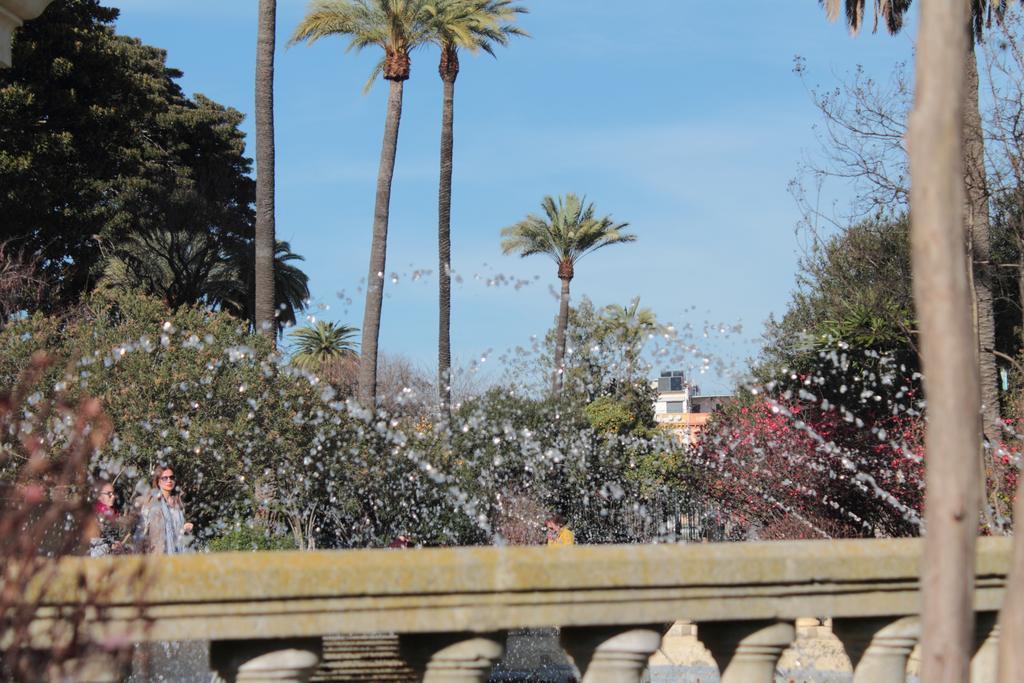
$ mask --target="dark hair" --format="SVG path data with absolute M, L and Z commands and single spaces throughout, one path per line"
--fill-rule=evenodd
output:
M 152 487 L 159 490 L 159 483 L 162 473 L 166 470 L 171 470 L 173 474 L 175 471 L 173 466 L 169 464 L 157 464 L 154 468 L 152 475 L 151 482 Z
M 555 512 L 548 516 L 548 521 L 554 522 L 557 526 L 565 526 L 566 522 L 565 516 L 561 513 Z

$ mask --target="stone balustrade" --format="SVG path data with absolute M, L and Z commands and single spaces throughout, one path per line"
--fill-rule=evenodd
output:
M 38 17 L 53 0 L 0 0 L 0 68 L 10 67 L 12 63 L 11 54 L 11 43 L 13 31 L 25 21 Z
M 83 573 L 89 585 L 107 581 L 110 589 L 100 592 L 104 618 L 90 622 L 89 637 L 113 644 L 145 640 L 211 640 L 211 665 L 225 681 L 306 681 L 320 662 L 323 635 L 398 633 L 401 660 L 424 681 L 482 681 L 502 654 L 508 629 L 559 626 L 562 643 L 588 683 L 637 682 L 671 622 L 686 618 L 697 624 L 698 635 L 716 660 L 724 683 L 771 682 L 780 653 L 794 640 L 796 619 L 810 615 L 832 618 L 833 629 L 855 667 L 855 682 L 900 683 L 920 631 L 919 573 L 923 540 L 897 539 L 684 545 L 475 548 L 207 554 L 154 558 L 64 559 L 57 576 L 29 591 L 26 599 L 41 602 L 38 625 L 42 632 L 52 626 L 60 608 L 76 602 Z M 992 655 L 996 614 L 1003 598 L 1012 539 L 981 538 L 978 547 L 975 606 L 978 616 L 979 661 Z

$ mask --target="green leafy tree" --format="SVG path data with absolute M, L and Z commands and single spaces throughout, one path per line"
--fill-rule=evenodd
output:
M 92 468 L 106 473 L 129 500 L 157 463 L 172 463 L 186 496 L 186 507 L 201 540 L 229 536 L 236 523 L 276 519 L 288 522 L 262 525 L 270 537 L 280 536 L 302 524 L 302 547 L 358 547 L 386 545 L 398 532 L 411 532 L 420 544 L 479 542 L 481 531 L 444 482 L 433 479 L 420 467 L 424 457 L 415 439 L 380 433 L 336 399 L 334 390 L 283 363 L 267 339 L 232 316 L 200 307 L 168 308 L 158 300 L 126 292 L 98 292 L 61 317 L 38 314 L 13 320 L 0 333 L 0 393 L 14 386 L 35 352 L 45 351 L 55 360 L 49 371 L 23 392 L 28 396 L 26 425 L 56 400 L 73 402 L 85 396 L 96 398 L 112 422 L 110 443 L 94 456 Z M 60 453 L 69 431 L 60 423 L 49 420 L 33 431 L 48 452 Z M 24 436 L 6 431 L 0 435 L 0 449 Z M 0 479 L 12 477 L 15 471 L 0 467 Z
M 34 259 L 50 293 L 42 303 L 47 310 L 65 309 L 95 285 L 103 268 L 101 245 L 124 243 L 132 234 L 158 230 L 251 238 L 253 187 L 250 162 L 244 155 L 244 136 L 238 127 L 243 115 L 199 95 L 186 98 L 175 80 L 182 74 L 166 65 L 164 52 L 113 32 L 118 11 L 100 6 L 97 0 L 61 0 L 14 33 L 14 67 L 0 72 L 0 213 L 11 248 Z
M 359 374 L 358 399 L 368 409 L 375 410 L 378 345 L 386 260 L 389 208 L 403 98 L 403 83 L 409 78 L 411 66 L 410 51 L 429 40 L 431 32 L 423 0 L 315 0 L 294 32 L 290 43 L 306 42 L 311 43 L 330 36 L 347 36 L 350 49 L 360 50 L 374 45 L 384 50 L 384 56 L 371 74 L 367 87 L 380 75 L 390 84 L 380 162 L 378 173 L 362 335 Z
M 98 288 L 127 291 L 138 291 L 158 298 L 171 308 L 203 303 L 212 305 L 222 300 L 237 289 L 237 273 L 222 250 L 222 244 L 213 236 L 182 231 L 154 230 L 134 233 L 121 243 L 111 247 L 112 251 L 105 260 L 103 273 L 97 284 Z
M 816 245 L 801 259 L 796 288 L 782 320 L 771 319 L 767 322 L 762 355 L 753 372 L 761 386 L 771 386 L 778 392 L 812 391 L 834 405 L 844 406 L 865 421 L 903 409 L 916 410 L 920 390 L 916 319 L 913 303 L 908 220 L 905 216 L 893 220 L 865 221 Z
M 633 384 L 637 362 L 649 335 L 657 331 L 659 327 L 653 310 L 640 307 L 640 297 L 634 297 L 627 306 L 610 305 L 605 307 L 603 314 L 605 327 L 616 343 L 620 345 L 624 359 L 625 383 Z
M 466 49 L 473 53 L 482 50 L 494 56 L 494 45 L 506 46 L 511 36 L 526 35 L 524 31 L 511 23 L 517 14 L 526 12 L 525 8 L 513 5 L 510 0 L 441 0 L 429 7 L 433 39 L 440 47 L 441 55 L 438 69 L 443 85 L 442 115 L 438 204 L 439 286 L 438 385 L 441 410 L 447 417 L 451 398 L 451 356 L 450 333 L 451 297 L 451 245 L 450 216 L 452 189 L 455 84 L 459 71 L 459 49 Z
M 563 360 L 564 394 L 568 400 L 584 402 L 588 407 L 600 401 L 611 401 L 629 416 L 630 433 L 654 428 L 653 406 L 656 400 L 656 392 L 647 380 L 650 368 L 641 358 L 652 331 L 661 329 L 652 310 L 639 307 L 639 298 L 634 298 L 628 306 L 610 305 L 597 309 L 586 295 L 577 306 L 570 306 L 566 331 L 566 353 Z M 545 337 L 545 355 L 541 367 L 551 367 L 556 343 L 556 330 L 551 330 Z M 587 418 L 596 429 L 600 430 L 587 412 Z
M 961 134 L 964 153 L 964 225 L 969 247 L 968 256 L 975 302 L 975 319 L 978 335 L 978 355 L 981 378 L 984 430 L 986 436 L 993 442 L 1002 438 L 999 385 L 996 357 L 996 328 L 991 260 L 992 248 L 988 183 L 979 95 L 979 79 L 975 43 L 982 40 L 985 28 L 994 18 L 1001 21 L 1007 9 L 1016 0 L 970 0 L 965 29 L 974 40 L 969 40 L 965 64 L 966 82 L 963 90 Z M 911 7 L 911 0 L 891 0 L 875 3 L 875 29 L 881 16 L 888 30 L 893 35 L 902 29 L 904 17 Z M 845 0 L 846 22 L 854 34 L 859 30 L 864 18 L 866 0 Z M 818 0 L 826 8 L 828 19 L 833 20 L 839 16 L 840 0 Z
M 589 406 L 566 395 L 535 398 L 518 387 L 501 386 L 466 401 L 453 411 L 450 454 L 443 462 L 466 495 L 475 502 L 497 532 L 513 526 L 521 543 L 531 527 L 539 529 L 544 515 L 558 510 L 567 516 L 579 542 L 594 543 L 652 541 L 666 532 L 660 511 L 669 511 L 667 518 L 700 495 L 693 487 L 682 444 L 661 438 L 652 430 L 636 429 L 637 418 L 630 408 L 610 397 L 600 398 Z
M 506 254 L 516 253 L 523 257 L 539 254 L 550 256 L 557 265 L 557 274 L 562 283 L 556 332 L 555 365 L 552 382 L 552 392 L 557 393 L 562 385 L 563 360 L 565 352 L 565 333 L 568 321 L 570 282 L 574 276 L 576 263 L 586 254 L 610 245 L 635 241 L 636 235 L 624 232 L 629 223 L 615 223 L 610 216 L 596 217 L 593 204 L 585 204 L 585 199 L 570 193 L 557 199 L 547 195 L 542 202 L 543 216 L 531 214 L 522 221 L 502 229 L 502 251 Z

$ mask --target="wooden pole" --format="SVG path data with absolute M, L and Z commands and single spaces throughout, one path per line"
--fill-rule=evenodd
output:
M 911 237 L 914 299 L 920 323 L 921 352 L 927 408 L 926 453 L 925 549 L 922 571 L 922 680 L 931 683 L 964 683 L 968 682 L 973 628 L 973 585 L 979 502 L 979 476 L 976 460 L 981 431 L 979 370 L 976 361 L 970 290 L 965 265 L 966 252 L 962 221 L 964 190 L 962 130 L 969 2 L 962 0 L 930 0 L 920 3 L 920 25 L 917 45 L 915 99 L 908 126 L 911 185 Z

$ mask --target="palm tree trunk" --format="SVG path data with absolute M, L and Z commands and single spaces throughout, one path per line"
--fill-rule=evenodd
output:
M 926 541 L 922 573 L 922 680 L 939 683 L 968 681 L 973 625 L 973 593 L 979 478 L 976 456 L 981 428 L 977 339 L 974 333 L 961 218 L 964 200 L 962 132 L 967 31 L 968 4 L 961 2 L 919 3 L 921 19 L 917 46 L 915 100 L 908 131 L 911 178 L 911 236 L 914 301 L 920 321 L 921 352 L 928 412 L 926 432 Z
M 373 225 L 362 333 L 359 373 L 358 399 L 364 408 L 376 410 L 376 391 L 378 344 L 381 316 L 385 270 L 390 197 L 396 155 L 403 94 L 403 80 L 390 80 L 390 87 L 377 183 Z
M 443 420 L 450 418 L 451 380 L 450 320 L 451 306 L 451 260 L 450 213 L 452 189 L 454 90 L 456 73 L 447 78 L 443 73 L 443 99 L 440 147 L 440 172 L 438 202 L 439 303 L 438 351 L 438 381 L 439 403 Z
M 979 367 L 981 384 L 983 434 L 988 437 L 989 447 L 985 448 L 979 442 L 980 487 L 984 517 L 987 525 L 993 533 L 997 530 L 993 515 L 1002 518 L 1006 512 L 1002 509 L 999 470 L 996 454 L 1003 435 L 1000 406 L 998 369 L 995 354 L 995 326 L 993 302 L 989 207 L 983 128 L 979 100 L 979 79 L 973 30 L 968 23 L 968 54 L 965 63 L 964 111 L 963 132 L 965 187 L 964 221 L 971 259 L 968 263 L 973 286 Z M 992 472 L 990 490 L 985 472 Z
M 991 270 L 989 265 L 991 253 L 990 240 L 989 206 L 984 151 L 984 143 L 979 101 L 979 80 L 973 39 L 968 42 L 968 55 L 965 61 L 966 75 L 964 94 L 964 116 L 963 125 L 965 180 L 966 187 L 964 212 L 965 224 L 974 264 L 983 264 L 973 267 L 977 308 L 977 324 L 984 432 L 993 446 L 1003 437 L 1000 413 L 997 364 L 992 352 L 995 347 L 995 330 Z
M 254 328 L 274 341 L 276 337 L 274 275 L 275 229 L 275 155 L 273 102 L 274 56 L 276 37 L 276 0 L 259 0 L 258 30 L 256 64 L 255 103 L 256 162 L 257 166 L 254 277 Z
M 1022 349 L 1024 346 L 1024 225 L 1021 225 L 1018 232 L 1017 238 L 1018 258 L 1017 277 L 1019 305 L 1021 306 L 1022 318 L 1019 343 Z
M 568 319 L 570 284 L 570 278 L 562 278 L 559 311 L 556 333 L 555 366 L 552 381 L 552 393 L 556 395 L 560 392 L 563 383 L 564 369 L 564 360 L 566 341 L 566 334 Z

